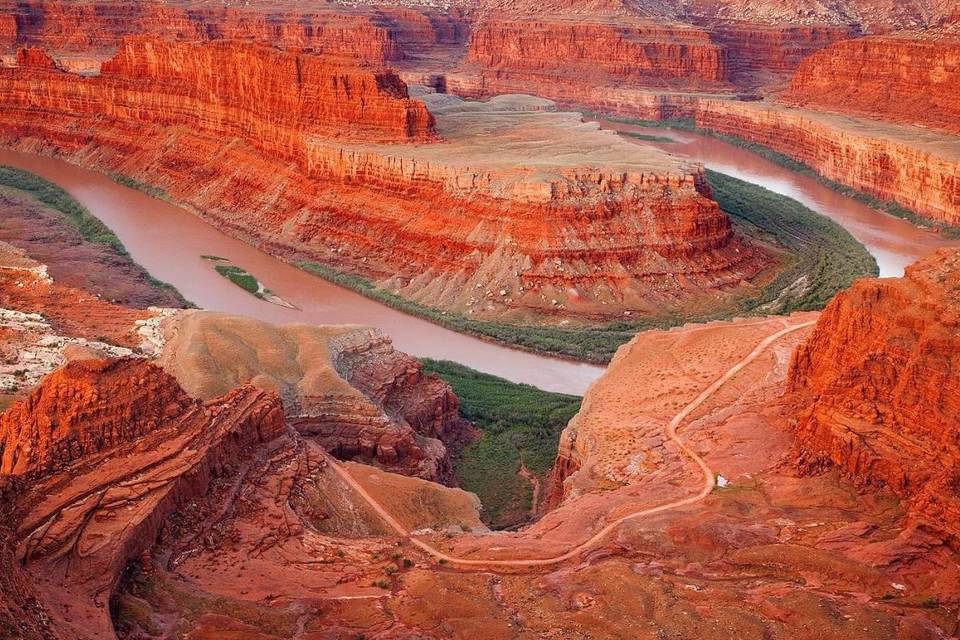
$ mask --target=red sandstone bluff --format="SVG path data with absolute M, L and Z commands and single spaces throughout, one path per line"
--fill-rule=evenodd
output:
M 729 309 L 738 297 L 755 291 L 751 283 L 769 264 L 768 255 L 734 234 L 729 220 L 712 200 L 700 166 L 649 148 L 643 151 L 573 114 L 550 112 L 537 100 L 498 100 L 477 107 L 444 95 L 413 100 L 396 74 L 334 63 L 327 59 L 245 43 L 223 42 L 196 45 L 127 37 L 98 77 L 84 77 L 36 65 L 0 70 L 0 93 L 6 106 L 0 117 L 0 138 L 22 150 L 59 155 L 74 162 L 126 175 L 162 188 L 218 226 L 287 259 L 315 262 L 365 277 L 404 297 L 464 314 L 510 321 L 534 318 L 620 319 L 626 311 L 640 315 Z
M 811 338 L 794 353 L 788 383 L 789 392 L 801 408 L 796 426 L 798 461 L 804 468 L 816 469 L 833 464 L 861 485 L 887 487 L 908 502 L 913 518 L 949 535 L 956 544 L 960 539 L 960 320 L 960 252 L 942 249 L 937 255 L 909 267 L 904 279 L 862 280 L 834 300 L 823 313 Z

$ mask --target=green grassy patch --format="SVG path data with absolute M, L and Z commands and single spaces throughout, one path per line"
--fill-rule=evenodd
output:
M 477 319 L 427 306 L 381 289 L 363 277 L 341 273 L 319 263 L 299 262 L 298 267 L 395 309 L 433 322 L 450 329 L 534 352 L 563 356 L 594 363 L 607 363 L 618 347 L 631 339 L 638 331 L 669 328 L 688 322 L 704 322 L 753 313 L 767 314 L 820 308 L 855 278 L 876 275 L 876 265 L 869 253 L 838 224 L 789 198 L 715 172 L 707 172 L 718 203 L 732 218 L 740 231 L 783 248 L 783 264 L 780 272 L 758 297 L 743 300 L 729 312 L 713 314 L 668 315 L 631 321 L 617 321 L 595 326 L 567 327 L 511 323 Z M 780 294 L 799 281 L 806 274 L 810 286 Z
M 676 141 L 669 137 L 645 134 L 627 131 L 623 131 L 618 134 L 644 141 L 666 143 L 672 143 Z
M 169 202 L 171 199 L 167 193 L 161 188 L 142 182 L 130 176 L 111 172 L 106 174 L 111 179 L 120 185 L 140 191 L 150 196 Z
M 132 259 L 121 241 L 110 229 L 67 192 L 55 184 L 35 174 L 15 167 L 0 165 L 0 186 L 6 186 L 23 192 L 50 208 L 62 214 L 65 221 L 77 229 L 82 238 L 88 242 L 107 245 L 120 258 L 144 274 L 144 280 L 153 287 L 173 293 L 184 307 L 193 307 L 174 287 L 153 277 Z
M 483 504 L 482 517 L 488 525 L 501 528 L 519 524 L 527 518 L 531 506 L 532 488 L 528 480 L 517 475 L 522 460 L 530 472 L 540 478 L 542 486 L 555 459 L 559 434 L 579 409 L 582 397 L 548 392 L 526 384 L 519 384 L 491 375 L 482 373 L 453 362 L 423 359 L 424 370 L 436 374 L 449 383 L 460 400 L 461 415 L 481 428 L 482 438 L 465 448 L 454 464 L 454 470 L 463 488 L 478 494 Z
M 216 265 L 215 270 L 221 275 L 225 277 L 238 286 L 256 296 L 262 299 L 263 295 L 260 289 L 260 284 L 258 280 L 244 269 L 234 265 Z
M 226 262 L 230 259 L 223 257 L 209 254 L 201 255 L 201 258 L 208 261 L 221 262 Z
M 764 313 L 786 313 L 822 309 L 836 293 L 849 287 L 856 278 L 877 275 L 879 271 L 875 260 L 863 246 L 839 224 L 795 201 L 753 184 L 707 169 L 706 175 L 716 201 L 729 216 L 740 233 L 784 248 L 788 253 L 788 261 L 772 282 L 765 286 L 760 297 L 742 302 L 743 312 L 760 310 Z

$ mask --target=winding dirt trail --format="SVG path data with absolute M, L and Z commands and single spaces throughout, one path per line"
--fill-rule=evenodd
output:
M 454 557 L 443 552 L 428 543 L 411 536 L 410 532 L 399 522 L 336 461 L 331 458 L 332 467 L 338 475 L 372 507 L 394 531 L 431 556 L 452 565 L 494 569 L 498 567 L 532 567 L 553 565 L 574 558 L 598 543 L 620 525 L 629 520 L 687 506 L 703 500 L 711 493 L 715 485 L 715 475 L 704 460 L 678 437 L 677 431 L 681 424 L 701 405 L 741 371 L 765 352 L 771 345 L 784 336 L 813 325 L 815 320 L 787 327 L 772 334 L 760 342 L 754 350 L 706 388 L 669 421 L 666 427 L 666 435 L 681 451 L 699 467 L 703 475 L 702 489 L 695 495 L 637 511 L 618 518 L 612 521 L 588 539 L 560 555 L 547 558 L 498 560 Z

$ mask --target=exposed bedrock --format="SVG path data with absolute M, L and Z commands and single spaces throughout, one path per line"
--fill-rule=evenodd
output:
M 40 619 L 46 627 L 44 637 L 81 638 L 113 638 L 107 602 L 128 562 L 152 546 L 166 518 L 187 501 L 205 494 L 211 482 L 240 468 L 258 446 L 284 434 L 283 416 L 279 398 L 247 385 L 205 405 L 188 397 L 168 374 L 142 360 L 78 360 L 51 375 L 28 397 L 0 416 L 0 446 L 3 450 L 2 474 L 13 473 L 3 481 L 18 483 L 5 505 L 11 509 L 16 562 L 37 593 L 27 619 Z
M 219 227 L 286 259 L 311 261 L 364 276 L 388 290 L 429 305 L 481 317 L 514 320 L 574 318 L 606 319 L 624 316 L 723 310 L 755 291 L 753 280 L 770 265 L 769 255 L 734 234 L 729 220 L 712 200 L 700 166 L 653 149 L 630 144 L 571 113 L 555 113 L 545 101 L 507 98 L 479 105 L 436 94 L 413 101 L 395 74 L 335 66 L 323 59 L 251 45 L 222 42 L 203 45 L 173 44 L 146 38 L 128 38 L 98 78 L 33 67 L 0 69 L 0 93 L 6 104 L 0 119 L 0 138 L 21 150 L 58 155 L 85 166 L 126 175 L 159 187 Z
M 282 396 L 288 423 L 339 458 L 374 461 L 392 471 L 446 483 L 454 483 L 448 447 L 455 450 L 474 438 L 475 429 L 459 416 L 459 401 L 446 383 L 434 376 L 424 375 L 417 360 L 394 349 L 390 340 L 373 330 L 360 327 L 276 326 L 251 319 L 205 312 L 186 312 L 171 320 L 165 332 L 170 335 L 159 361 L 191 396 L 208 400 L 247 382 Z
M 783 100 L 807 108 L 821 109 L 885 119 L 901 123 L 927 125 L 960 134 L 960 93 L 956 90 L 960 81 L 960 39 L 927 39 L 915 34 L 872 37 L 838 42 L 808 58 L 800 65 Z
M 713 26 L 708 29 L 712 41 L 722 46 L 726 57 L 727 79 L 741 90 L 767 90 L 771 87 L 787 83 L 795 70 L 807 56 L 838 40 L 848 37 L 851 31 L 849 27 L 833 25 L 769 25 L 735 22 L 728 22 Z
M 887 487 L 907 502 L 911 515 L 960 541 L 960 368 L 960 252 L 943 249 L 935 255 L 909 267 L 903 279 L 859 280 L 851 289 L 838 295 L 822 314 L 811 337 L 795 351 L 788 380 L 789 398 L 799 406 L 796 427 L 797 464 L 811 471 L 834 465 L 860 485 Z
M 734 136 L 768 147 L 810 167 L 825 177 L 884 201 L 892 201 L 925 217 L 954 225 L 960 224 L 960 140 L 917 127 L 902 126 L 774 105 L 714 100 L 700 100 L 696 109 L 696 122 L 699 127 Z

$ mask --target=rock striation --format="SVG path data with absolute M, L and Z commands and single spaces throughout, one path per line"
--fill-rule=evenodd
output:
M 798 69 L 783 100 L 807 108 L 827 110 L 885 119 L 901 123 L 925 125 L 960 134 L 960 96 L 956 90 L 960 77 L 960 39 L 930 39 L 915 35 L 878 36 L 838 42 L 804 60 Z
M 810 471 L 834 465 L 860 485 L 886 487 L 906 501 L 912 517 L 960 541 L 960 375 L 960 254 L 955 250 L 944 250 L 909 267 L 903 279 L 859 280 L 851 289 L 838 295 L 822 314 L 811 337 L 797 349 L 792 359 L 788 383 L 789 397 L 798 405 L 795 448 L 798 465 Z
M 700 167 L 651 148 L 643 150 L 581 121 L 579 114 L 550 112 L 551 105 L 510 98 L 479 105 L 439 94 L 412 101 L 396 75 L 334 66 L 322 59 L 240 43 L 174 44 L 147 38 L 128 38 L 98 78 L 87 78 L 52 70 L 28 68 L 0 69 L 0 93 L 8 106 L 0 116 L 0 138 L 22 150 L 59 154 L 71 161 L 130 176 L 162 189 L 221 228 L 289 260 L 314 262 L 363 276 L 390 291 L 425 304 L 469 315 L 527 322 L 546 318 L 620 318 L 627 312 L 652 316 L 696 307 L 725 308 L 754 290 L 751 283 L 770 263 L 767 255 L 734 234 L 730 222 L 711 198 Z M 438 125 L 423 101 L 445 122 Z
M 960 224 L 960 140 L 916 127 L 900 126 L 814 111 L 768 104 L 710 100 L 700 100 L 694 113 L 698 127 L 733 136 L 768 147 L 810 167 L 824 177 L 884 201 L 891 201 L 930 219 L 953 225 Z
M 454 483 L 450 455 L 475 437 L 474 427 L 460 418 L 458 400 L 447 383 L 434 376 L 424 375 L 418 361 L 394 349 L 390 340 L 376 331 L 360 327 L 276 326 L 250 319 L 205 312 L 186 312 L 169 321 L 163 329 L 171 338 L 164 344 L 159 361 L 191 396 L 209 400 L 247 382 L 282 396 L 288 423 L 338 458 L 370 460 L 396 472 L 446 483 Z
M 768 91 L 773 87 L 788 83 L 799 65 L 811 55 L 832 43 L 850 36 L 851 27 L 836 25 L 806 25 L 786 24 L 773 25 L 735 22 L 724 22 L 708 27 L 702 27 L 710 33 L 711 40 L 721 46 L 725 53 L 729 80 L 741 91 Z
M 279 398 L 249 386 L 239 388 L 207 405 L 190 399 L 166 373 L 140 359 L 74 361 L 51 376 L 27 398 L 0 416 L 1 472 L 19 478 L 21 490 L 12 499 L 16 560 L 26 571 L 47 613 L 48 637 L 80 638 L 113 637 L 107 601 L 129 561 L 150 549 L 166 518 L 188 500 L 204 494 L 215 479 L 236 471 L 253 449 L 284 434 L 283 416 Z

